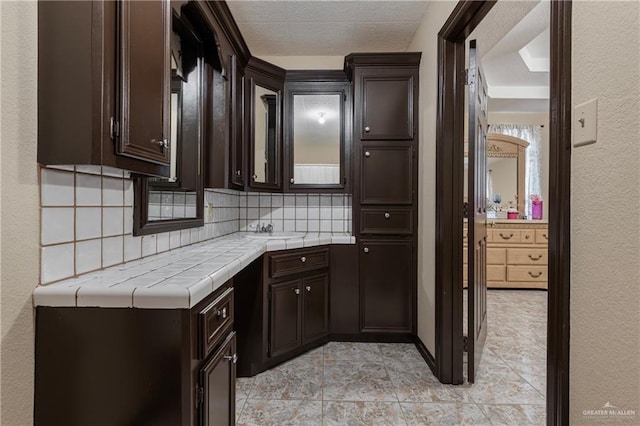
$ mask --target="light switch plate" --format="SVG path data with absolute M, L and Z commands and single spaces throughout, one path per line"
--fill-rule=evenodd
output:
M 576 106 L 574 112 L 574 147 L 577 147 L 597 142 L 597 98 L 591 100 Z

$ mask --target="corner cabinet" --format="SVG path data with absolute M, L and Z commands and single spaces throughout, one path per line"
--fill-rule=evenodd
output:
M 191 309 L 153 309 L 74 307 L 36 307 L 35 341 L 35 392 L 34 425 L 168 425 L 230 426 L 235 424 L 235 382 L 237 361 L 233 287 L 231 280 Z
M 390 53 L 386 54 L 353 54 L 345 57 L 345 69 L 353 85 L 354 193 L 353 197 L 354 233 L 359 243 L 359 314 L 357 327 L 360 339 L 382 341 L 412 341 L 416 331 L 417 253 L 417 216 L 418 206 L 417 189 L 418 167 L 418 82 L 420 53 Z M 350 324 L 341 324 L 341 328 L 354 330 L 356 319 L 352 318 Z
M 168 177 L 170 160 L 169 131 L 170 50 L 169 43 L 172 9 L 169 0 L 159 0 L 150 2 L 127 1 L 38 1 L 38 163 L 45 165 L 105 165 L 143 174 Z

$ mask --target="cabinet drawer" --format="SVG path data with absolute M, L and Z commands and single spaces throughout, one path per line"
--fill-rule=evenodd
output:
M 534 244 L 535 240 L 535 230 L 531 229 L 525 229 L 520 231 L 521 233 L 521 243 L 530 244 Z
M 329 266 L 329 252 L 328 248 L 320 248 L 322 249 L 303 250 L 299 250 L 292 253 L 280 254 L 270 256 L 269 264 L 270 268 L 269 272 L 271 278 L 276 278 L 299 273 L 326 268 Z
M 487 248 L 487 265 L 506 265 L 506 249 L 502 248 Z
M 505 279 L 505 266 L 503 265 L 487 265 L 487 281 L 504 281 Z
M 492 231 L 493 237 L 493 243 L 521 243 L 521 231 L 512 229 L 495 229 Z
M 510 265 L 547 265 L 548 262 L 547 249 L 509 248 L 507 251 L 507 263 Z
M 199 351 L 200 359 L 204 359 L 218 344 L 220 340 L 233 328 L 234 309 L 233 288 L 230 288 L 225 291 L 211 303 L 201 310 L 198 314 Z
M 547 266 L 507 266 L 507 273 L 508 281 L 529 282 L 547 282 Z
M 409 235 L 413 233 L 413 213 L 412 209 L 393 209 L 363 208 L 361 212 L 361 233 L 380 234 Z
M 548 244 L 548 230 L 546 229 L 537 229 L 535 232 L 535 242 L 538 244 Z

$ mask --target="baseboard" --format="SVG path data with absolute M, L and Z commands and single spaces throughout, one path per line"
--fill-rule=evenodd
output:
M 436 366 L 435 359 L 421 340 L 416 334 L 415 339 L 415 344 L 417 349 L 420 353 L 434 375 L 435 377 L 439 377 L 436 373 Z
M 378 332 L 374 333 L 356 333 L 352 334 L 348 333 L 334 333 L 330 334 L 329 339 L 330 341 L 341 342 L 360 342 L 383 343 L 414 343 L 415 339 L 415 335 L 408 333 L 381 333 Z

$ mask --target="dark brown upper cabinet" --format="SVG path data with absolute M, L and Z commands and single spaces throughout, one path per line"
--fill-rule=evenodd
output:
M 284 184 L 285 192 L 301 191 L 306 192 L 345 192 L 349 181 L 351 141 L 351 87 L 343 71 L 288 71 L 285 86 L 284 111 Z
M 229 125 L 230 131 L 229 144 L 229 148 L 231 163 L 229 181 L 229 187 L 236 189 L 244 189 L 246 181 L 246 153 L 244 137 L 244 90 L 245 84 L 244 69 L 236 55 L 230 55 L 229 89 L 230 93 L 229 102 Z
M 249 146 L 248 188 L 255 190 L 282 191 L 282 175 L 281 171 L 282 157 L 282 96 L 285 74 L 285 70 L 256 58 L 251 58 L 245 70 L 245 132 Z
M 75 2 L 39 1 L 38 9 L 38 163 L 45 165 L 106 165 L 142 174 L 168 177 L 171 148 L 168 144 L 169 134 L 169 63 L 170 1 L 159 0 L 154 2 L 118 1 L 81 1 Z

